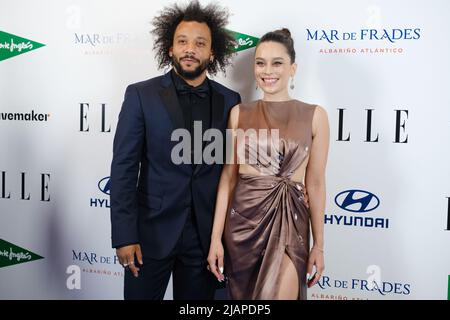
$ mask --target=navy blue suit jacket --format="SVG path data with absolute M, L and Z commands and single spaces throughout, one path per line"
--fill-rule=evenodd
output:
M 112 246 L 116 248 L 122 246 L 132 244 L 140 244 L 144 255 L 157 259 L 164 258 L 171 252 L 180 236 L 192 205 L 194 209 L 203 252 L 208 253 L 217 190 L 222 164 L 196 165 L 195 170 L 191 164 L 174 164 L 171 159 L 172 148 L 180 142 L 170 140 L 173 129 L 184 128 L 183 115 L 169 71 L 165 75 L 130 85 L 126 89 L 124 101 L 120 112 L 114 140 L 110 182 L 112 237 Z M 211 128 L 221 129 L 224 139 L 230 110 L 241 101 L 239 94 L 211 80 Z

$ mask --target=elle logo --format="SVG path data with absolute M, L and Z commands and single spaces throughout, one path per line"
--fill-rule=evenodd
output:
M 408 143 L 408 136 L 406 133 L 406 121 L 408 118 L 408 110 L 395 110 L 395 135 L 393 143 Z M 379 134 L 374 135 L 372 131 L 372 117 L 374 109 L 366 109 L 367 113 L 366 124 L 366 140 L 363 142 L 379 142 Z M 350 141 L 351 136 L 349 131 L 344 139 L 344 112 L 345 108 L 338 108 L 339 113 L 338 116 L 338 137 L 337 141 Z
M 448 201 L 447 216 L 447 226 L 446 231 L 450 231 L 450 197 L 447 197 Z
M 80 103 L 80 132 L 88 132 L 90 131 L 90 127 L 88 122 L 88 118 L 89 108 L 90 107 L 89 103 Z M 106 117 L 106 104 L 102 102 L 101 107 L 101 128 L 100 132 L 104 133 L 108 133 L 111 132 L 111 126 L 109 125 L 107 130 Z
M 41 173 L 40 194 L 40 201 L 49 202 L 50 200 L 49 188 L 50 174 L 46 173 Z M 6 175 L 6 171 L 1 171 L 1 186 L 0 199 L 11 199 L 11 193 L 8 189 L 6 183 L 7 179 Z M 21 185 L 20 200 L 31 200 L 31 193 L 27 192 L 27 187 L 26 173 L 21 171 Z

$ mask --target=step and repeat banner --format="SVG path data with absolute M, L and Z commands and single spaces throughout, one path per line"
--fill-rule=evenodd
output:
M 232 12 L 228 27 L 238 40 L 232 66 L 214 79 L 241 93 L 244 101 L 259 99 L 263 94 L 255 89 L 252 67 L 255 43 L 265 32 L 283 27 L 289 28 L 294 38 L 298 59 L 298 70 L 292 97 L 310 103 L 320 104 L 327 110 L 331 129 L 331 139 L 327 173 L 327 199 L 325 217 L 325 271 L 319 284 L 307 291 L 309 300 L 396 299 L 448 299 L 450 278 L 450 60 L 450 4 L 447 0 L 417 1 L 360 0 L 330 1 L 279 0 L 274 2 L 222 0 L 218 3 Z M 0 299 L 122 299 L 124 274 L 110 242 L 109 179 L 113 139 L 126 85 L 168 72 L 158 69 L 152 48 L 151 21 L 163 7 L 174 2 L 159 0 L 112 1 L 108 0 L 27 0 L 8 1 L 0 0 Z M 173 298 L 170 284 L 165 299 Z

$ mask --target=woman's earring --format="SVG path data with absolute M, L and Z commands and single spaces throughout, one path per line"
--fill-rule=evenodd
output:
M 294 82 L 294 78 L 293 77 L 291 78 L 290 89 L 294 89 L 295 87 Z
M 258 83 L 256 81 L 256 85 L 255 90 L 258 90 Z

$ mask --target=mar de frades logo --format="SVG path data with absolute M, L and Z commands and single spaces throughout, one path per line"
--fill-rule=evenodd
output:
M 259 38 L 245 34 L 237 32 L 231 30 L 227 30 L 228 34 L 229 32 L 235 40 L 236 44 L 233 49 L 233 52 L 237 52 L 249 49 L 256 46 L 259 40 Z
M 24 53 L 26 53 L 39 48 L 46 45 L 31 40 L 14 35 L 6 32 L 0 31 L 0 61 L 2 61 Z
M 404 40 L 419 40 L 421 37 L 421 28 L 407 28 L 367 29 L 364 28 L 356 31 L 345 31 L 334 29 L 312 29 L 306 28 L 306 41 L 324 41 L 331 44 L 340 41 L 373 41 L 395 43 Z
M 0 268 L 5 267 L 12 265 L 29 262 L 36 260 L 43 259 L 43 257 L 36 254 L 26 249 L 20 247 L 4 240 L 0 238 Z
M 381 27 L 381 23 L 370 23 L 374 27 L 370 27 L 357 29 L 341 30 L 332 28 L 328 29 L 305 28 L 305 38 L 307 42 L 317 43 L 319 54 L 342 54 L 346 55 L 363 54 L 375 55 L 392 54 L 404 54 L 415 48 L 411 43 L 417 42 L 422 39 L 422 32 L 421 28 L 414 26 L 403 28 Z

